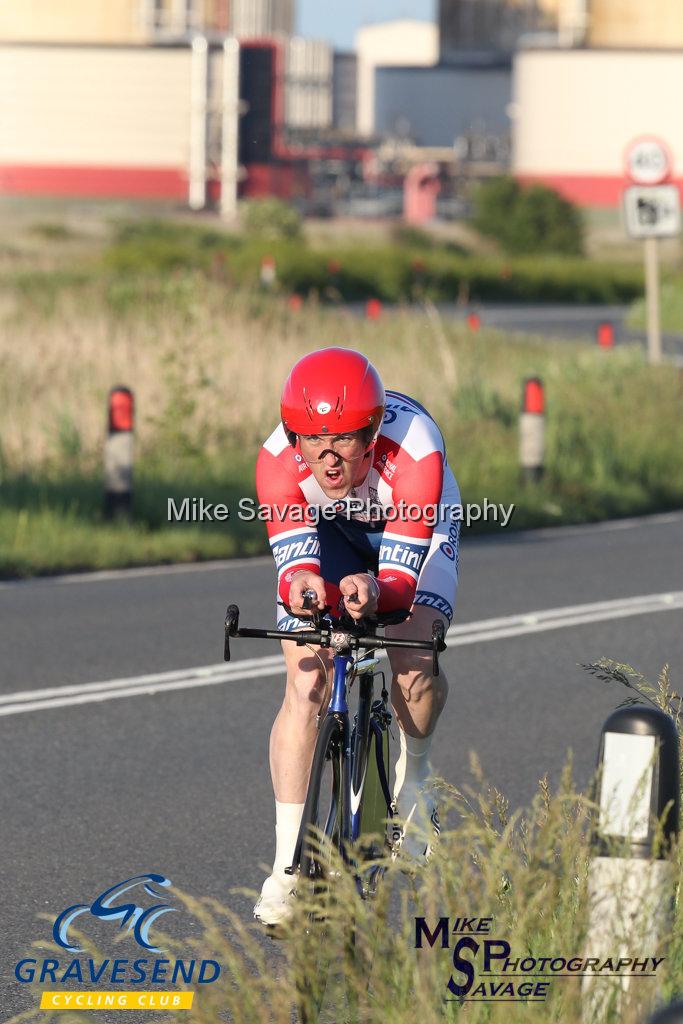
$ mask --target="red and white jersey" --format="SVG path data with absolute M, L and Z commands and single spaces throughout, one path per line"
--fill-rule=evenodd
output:
M 287 603 L 292 574 L 304 569 L 320 574 L 320 546 L 314 518 L 306 511 L 336 506 L 341 515 L 363 520 L 365 509 L 370 508 L 372 522 L 385 524 L 379 542 L 377 579 L 380 587 L 379 611 L 411 606 L 422 566 L 429 550 L 434 530 L 434 509 L 442 499 L 446 461 L 444 440 L 436 423 L 420 404 L 397 392 L 387 391 L 386 412 L 376 444 L 370 454 L 371 466 L 363 483 L 356 486 L 346 500 L 326 496 L 304 460 L 298 447 L 292 448 L 281 423 L 265 442 L 257 460 L 256 483 L 259 505 L 271 507 L 272 518 L 267 523 L 268 535 L 278 571 L 278 589 L 281 600 Z M 363 506 L 363 513 L 352 512 L 360 502 Z

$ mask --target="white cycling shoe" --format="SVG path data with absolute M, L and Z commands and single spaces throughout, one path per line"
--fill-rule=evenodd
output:
M 267 926 L 276 926 L 282 924 L 292 915 L 292 903 L 296 896 L 295 892 L 296 878 L 292 876 L 276 873 L 266 878 L 253 912 L 256 919 Z
M 437 804 L 429 788 L 404 787 L 392 804 L 394 815 L 390 828 L 394 860 L 400 854 L 408 858 L 417 865 L 425 865 L 432 853 L 440 831 L 440 823 Z

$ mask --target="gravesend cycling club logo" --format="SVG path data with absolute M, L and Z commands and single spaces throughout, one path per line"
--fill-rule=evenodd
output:
M 424 917 L 415 917 L 415 947 L 449 951 L 449 974 L 445 976 L 443 997 L 445 1002 L 544 1002 L 557 978 L 579 977 L 591 979 L 653 977 L 666 958 L 647 956 L 605 955 L 601 956 L 567 955 L 545 951 L 545 955 L 531 954 L 527 946 L 523 951 L 515 951 L 507 939 L 492 936 L 493 917 L 455 917 L 443 916 L 430 922 Z
M 121 930 L 127 925 L 128 931 L 132 931 L 135 941 L 148 951 L 161 953 L 160 949 L 149 942 L 149 930 L 153 922 L 162 915 L 177 910 L 166 903 L 156 904 L 146 909 L 131 902 L 116 904 L 118 897 L 138 887 L 151 896 L 157 898 L 162 896 L 153 886 L 169 887 L 172 881 L 159 874 L 135 876 L 111 887 L 101 894 L 90 904 L 76 904 L 67 908 L 56 918 L 53 928 L 53 938 L 57 944 L 72 952 L 83 952 L 82 948 L 69 943 L 68 930 L 73 921 L 85 914 L 89 914 L 98 919 L 118 923 Z
M 122 957 L 98 959 L 93 956 L 62 959 L 56 957 L 24 958 L 16 963 L 14 970 L 16 980 L 23 984 L 37 983 L 42 985 L 89 984 L 96 986 L 107 984 L 130 986 L 129 990 L 42 991 L 40 1009 L 187 1009 L 192 1007 L 194 992 L 190 990 L 142 990 L 141 986 L 193 984 L 202 985 L 217 981 L 221 973 L 221 965 L 213 959 L 172 959 L 150 955 L 164 952 L 155 942 L 152 929 L 163 915 L 178 913 L 179 908 L 172 905 L 171 880 L 162 874 L 151 872 L 130 877 L 103 890 L 90 901 L 70 904 L 56 916 L 52 928 L 52 938 L 57 946 L 71 954 L 83 954 L 85 942 L 92 942 L 96 948 L 117 937 L 130 941 L 143 955 Z

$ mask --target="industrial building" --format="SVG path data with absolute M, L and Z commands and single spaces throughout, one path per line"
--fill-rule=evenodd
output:
M 294 197 L 308 191 L 305 162 L 311 153 L 319 157 L 333 126 L 333 53 L 328 43 L 294 36 L 294 0 L 70 0 L 57 12 L 53 0 L 28 0 L 20 5 L 0 5 L 0 191 L 10 194 L 100 195 L 173 199 L 199 208 L 239 188 L 242 195 L 277 194 Z M 345 92 L 338 83 L 339 112 L 348 121 L 355 91 L 349 94 L 347 73 Z
M 675 174 L 683 168 L 683 143 L 674 111 L 683 61 L 683 2 L 674 0 L 438 0 L 438 24 L 406 19 L 363 27 L 357 34 L 355 53 L 334 54 L 328 43 L 294 36 L 295 0 L 67 0 L 27 0 L 0 5 L 0 193 L 166 197 L 199 208 L 219 201 L 229 211 L 237 194 L 307 197 L 317 181 L 339 196 L 338 182 L 359 195 L 365 185 L 399 192 L 409 167 L 428 160 L 461 173 L 470 160 L 488 161 L 489 172 L 507 167 L 512 134 L 512 170 L 522 181 L 545 181 L 580 203 L 613 205 L 619 202 L 623 178 L 623 149 L 637 134 L 658 134 L 673 153 Z
M 678 112 L 679 83 L 683 86 L 683 3 L 673 0 L 561 0 L 559 41 L 570 39 L 571 45 L 520 49 L 514 61 L 512 117 L 512 171 L 521 181 L 546 183 L 580 205 L 611 207 L 620 205 L 625 182 L 625 148 L 640 135 L 655 136 L 665 145 L 672 157 L 672 181 L 683 183 L 683 130 Z
M 307 193 L 306 160 L 324 155 L 331 146 L 324 141 L 332 119 L 332 58 L 327 45 L 295 37 L 235 41 L 232 37 L 213 44 L 198 35 L 193 41 L 151 46 L 119 45 L 0 44 L 0 193 L 19 194 L 102 195 L 174 199 L 201 208 L 239 180 L 242 195 L 276 194 L 291 197 Z M 321 140 L 315 148 L 310 143 L 311 136 Z M 363 156 L 352 145 L 349 154 Z
M 453 147 L 456 140 L 473 131 L 492 136 L 509 136 L 510 124 L 507 111 L 511 95 L 511 62 L 503 60 L 498 63 L 481 64 L 464 61 L 457 65 L 439 65 L 433 68 L 409 68 L 381 67 L 377 69 L 375 79 L 375 131 L 380 138 L 404 139 L 419 147 Z
M 654 49 L 683 49 L 683 4 L 678 0 L 583 0 L 575 0 L 576 4 L 583 9 L 587 27 L 586 44 L 591 47 Z
M 683 185 L 683 124 L 678 112 L 679 97 L 683 94 L 683 55 L 681 51 L 613 49 L 523 50 L 515 58 L 514 83 L 513 173 L 522 181 L 545 183 L 580 205 L 612 207 L 620 204 L 625 181 L 625 148 L 639 135 L 656 136 L 663 141 L 672 155 L 674 180 Z
M 511 53 L 524 35 L 555 30 L 557 25 L 557 0 L 440 0 L 438 11 L 439 46 L 440 62 L 459 61 L 464 51 L 470 51 Z
M 372 136 L 375 132 L 375 75 L 378 68 L 385 66 L 432 67 L 437 64 L 439 52 L 438 30 L 436 24 L 410 19 L 398 20 L 365 26 L 356 33 L 355 48 L 357 59 L 357 111 L 356 126 L 359 135 Z
M 69 0 L 58 4 L 51 0 L 22 0 L 22 2 L 0 4 L 0 42 L 16 42 L 118 44 L 149 44 L 166 40 L 178 40 L 197 33 L 222 35 L 230 34 L 247 39 L 277 34 L 292 35 L 294 31 L 294 0 Z

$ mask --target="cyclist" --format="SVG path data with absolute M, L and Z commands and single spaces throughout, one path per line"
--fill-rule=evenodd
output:
M 440 615 L 448 626 L 452 617 L 458 574 L 459 521 L 451 509 L 460 503 L 459 489 L 447 463 L 443 436 L 427 411 L 413 399 L 394 391 L 385 391 L 377 371 L 363 354 L 347 349 L 329 348 L 306 355 L 292 368 L 281 397 L 281 423 L 265 442 L 257 460 L 256 479 L 259 504 L 268 510 L 267 530 L 278 572 L 277 629 L 302 629 L 303 592 L 313 589 L 320 611 L 328 605 L 357 619 L 381 611 L 411 607 L 412 617 L 400 626 L 387 627 L 387 635 L 429 639 L 433 620 Z M 316 735 L 316 718 L 326 694 L 327 680 L 318 657 L 309 649 L 282 642 L 288 677 L 283 701 L 270 736 L 270 765 L 276 805 L 276 850 L 272 873 L 265 881 L 253 915 L 265 924 L 278 924 L 288 915 L 293 879 L 283 870 L 292 862 L 302 814 Z M 446 677 L 432 678 L 431 657 L 415 651 L 397 649 L 389 653 L 392 675 L 392 702 L 400 731 L 400 753 L 395 768 L 394 800 L 399 824 L 393 840 L 414 858 L 424 859 L 431 851 L 423 836 L 438 832 L 438 811 L 426 788 L 433 731 L 448 694 Z M 320 650 L 320 657 L 331 663 L 330 653 Z

